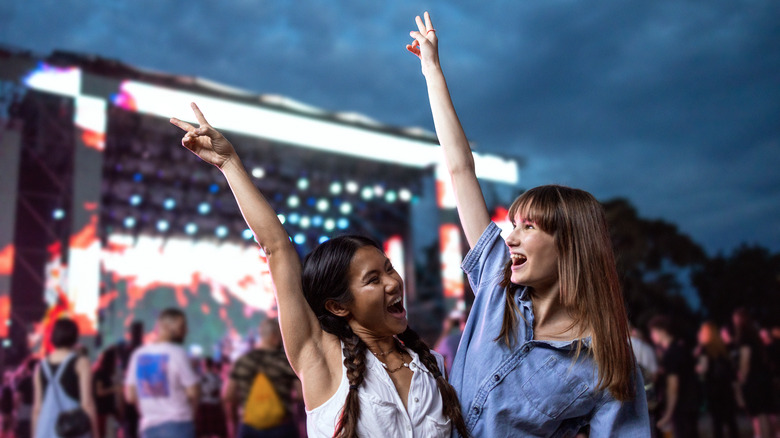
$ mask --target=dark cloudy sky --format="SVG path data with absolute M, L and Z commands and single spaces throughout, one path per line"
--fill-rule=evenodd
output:
M 100 55 L 152 70 L 202 77 L 260 93 L 281 94 L 328 110 L 360 112 L 388 124 L 433 128 L 418 60 L 404 51 L 415 15 L 430 10 L 439 33 L 442 62 L 465 129 L 481 150 L 526 157 L 521 186 L 560 183 L 587 189 L 603 200 L 618 196 L 629 198 L 646 218 L 661 218 L 674 223 L 712 253 L 729 252 L 743 242 L 780 250 L 780 3 L 776 0 L 654 0 L 650 2 L 546 0 L 480 1 L 280 1 L 252 0 L 215 2 L 26 0 L 0 2 L 0 43 L 44 54 L 57 49 Z

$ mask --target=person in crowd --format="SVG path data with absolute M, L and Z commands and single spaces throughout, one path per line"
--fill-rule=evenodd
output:
M 81 407 L 90 419 L 92 437 L 99 437 L 96 410 L 91 388 L 92 379 L 89 358 L 76 353 L 79 332 L 77 324 L 71 318 L 60 318 L 53 325 L 50 340 L 53 350 L 41 360 L 35 372 L 33 381 L 34 393 L 32 416 L 32 435 L 36 438 L 49 438 L 57 436 L 56 425 L 59 414 Z
M 656 425 L 663 431 L 672 431 L 675 438 L 691 438 L 698 437 L 698 422 L 699 400 L 698 382 L 695 373 L 695 363 L 692 351 L 682 340 L 678 339 L 672 328 L 671 320 L 666 316 L 660 314 L 649 321 L 648 326 L 652 342 L 662 351 L 658 379 L 659 413 L 660 417 Z
M 103 351 L 96 361 L 93 371 L 93 386 L 94 395 L 97 406 L 98 430 L 101 437 L 106 437 L 108 434 L 109 419 L 119 424 L 120 420 L 121 407 L 118 402 L 122 399 L 122 381 L 120 376 L 117 372 L 119 359 L 117 352 L 118 346 L 112 346 Z
M 266 256 L 273 279 L 285 352 L 292 367 L 300 379 L 307 412 L 307 432 L 309 437 L 396 436 L 404 434 L 429 437 L 448 437 L 453 429 L 466 433 L 456 394 L 443 375 L 444 366 L 441 356 L 431 350 L 408 325 L 404 303 L 403 281 L 379 245 L 369 238 L 358 236 L 341 236 L 322 243 L 305 258 L 302 272 L 298 255 L 275 212 L 253 184 L 231 144 L 207 122 L 194 103 L 192 107 L 200 124 L 198 128 L 177 119 L 170 121 L 186 132 L 181 143 L 203 160 L 218 167 L 226 178 L 246 221 Z
M 37 358 L 29 357 L 18 367 L 15 383 L 14 393 L 15 399 L 15 419 L 14 438 L 29 438 L 31 435 L 31 430 L 32 410 L 34 398 L 34 391 L 33 380 L 34 372 L 39 362 Z
M 638 328 L 630 324 L 629 328 L 632 345 L 632 350 L 643 378 L 645 391 L 649 414 L 651 427 L 657 418 L 656 411 L 658 407 L 656 389 L 656 381 L 659 368 L 656 354 L 653 347 Z
M 222 387 L 222 379 L 220 374 L 219 365 L 211 357 L 206 357 L 200 361 L 200 399 L 196 415 L 196 433 L 199 438 L 210 438 L 212 437 L 221 438 L 225 437 L 227 433 L 226 424 L 226 417 L 222 407 L 220 395 Z
M 261 322 L 259 330 L 259 339 L 257 347 L 241 356 L 234 363 L 223 393 L 223 400 L 228 413 L 230 435 L 240 438 L 285 437 L 294 438 L 298 436 L 297 426 L 294 420 L 294 414 L 297 410 L 295 405 L 300 400 L 301 394 L 300 383 L 289 363 L 282 347 L 282 338 L 277 318 L 266 318 Z M 259 397 L 275 397 L 283 411 L 275 423 L 262 425 L 252 405 L 258 402 L 252 400 L 250 396 Z M 264 393 L 257 385 L 264 384 L 257 379 L 266 379 L 270 385 Z
M 169 308 L 162 311 L 158 317 L 156 326 L 157 338 L 155 342 L 141 346 L 132 354 L 125 378 L 124 391 L 127 402 L 136 405 L 141 416 L 140 429 L 143 438 L 162 438 L 166 437 L 187 438 L 195 438 L 195 427 L 194 418 L 199 398 L 199 377 L 193 369 L 182 345 L 187 334 L 187 322 L 185 314 L 177 308 Z
M 505 241 L 498 226 L 492 222 L 475 172 L 473 156 L 450 97 L 439 59 L 437 34 L 426 11 L 424 18 L 416 17 L 417 30 L 409 32 L 414 41 L 406 48 L 420 59 L 437 134 L 453 184 L 460 218 L 470 249 L 462 264 L 476 296 L 453 365 L 450 380 L 458 393 L 469 433 L 477 437 L 573 434 L 589 423 L 591 436 L 649 436 L 650 430 L 644 387 L 632 353 L 626 313 L 603 209 L 589 192 L 553 185 L 530 189 L 512 203 L 508 216 L 514 228 Z
M 441 335 L 434 348 L 439 353 L 442 355 L 445 361 L 445 367 L 448 373 L 451 371 L 452 365 L 460 340 L 466 319 L 462 311 L 458 310 L 453 310 L 448 317 L 444 320 Z
M 736 406 L 735 393 L 736 375 L 727 348 L 720 336 L 718 328 L 714 322 L 706 321 L 700 328 L 698 335 L 699 344 L 697 351 L 698 362 L 696 366 L 696 372 L 700 375 L 703 386 L 706 403 L 711 418 L 713 438 L 722 438 L 724 426 L 727 430 L 730 438 L 738 438 L 738 429 L 736 417 Z
M 2 379 L 2 383 L 0 386 L 0 438 L 10 437 L 14 427 L 14 403 L 13 380 L 14 375 L 13 370 L 9 369 L 3 373 Z
M 127 333 L 129 338 L 128 340 L 123 340 L 118 344 L 119 348 L 118 352 L 119 356 L 120 374 L 124 377 L 126 375 L 132 353 L 143 344 L 144 329 L 144 325 L 142 321 L 136 320 L 131 323 Z M 135 404 L 129 404 L 124 402 L 123 396 L 120 401 L 123 438 L 138 438 L 139 413 Z
M 774 403 L 772 391 L 770 371 L 766 349 L 760 339 L 757 328 L 747 309 L 741 308 L 733 311 L 732 320 L 735 332 L 735 344 L 738 349 L 738 358 L 737 375 L 739 386 L 738 401 L 751 418 L 755 437 L 766 438 L 774 437 L 770 420 L 770 416 L 774 411 Z

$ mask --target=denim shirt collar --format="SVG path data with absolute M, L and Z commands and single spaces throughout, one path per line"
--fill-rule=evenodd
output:
M 528 287 L 522 287 L 517 293 L 517 299 L 525 318 L 525 323 L 530 326 L 527 331 L 527 335 L 529 336 L 528 342 L 547 345 L 553 348 L 561 350 L 572 350 L 576 349 L 577 340 L 565 341 L 541 340 L 533 340 L 533 323 L 534 319 L 533 308 L 530 293 Z M 592 342 L 592 336 L 588 336 L 581 339 L 583 348 L 591 348 Z

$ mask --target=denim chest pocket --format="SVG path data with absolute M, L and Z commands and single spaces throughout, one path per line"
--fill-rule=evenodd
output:
M 550 356 L 522 385 L 521 391 L 534 409 L 552 419 L 556 419 L 590 388 L 582 379 L 570 372 L 571 364 L 570 360 L 561 361 L 554 356 Z

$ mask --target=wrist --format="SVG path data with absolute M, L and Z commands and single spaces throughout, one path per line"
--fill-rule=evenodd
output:
M 226 176 L 230 174 L 234 174 L 237 172 L 246 172 L 241 161 L 237 154 L 233 154 L 232 156 L 225 161 L 221 167 L 219 167 L 220 171 Z

